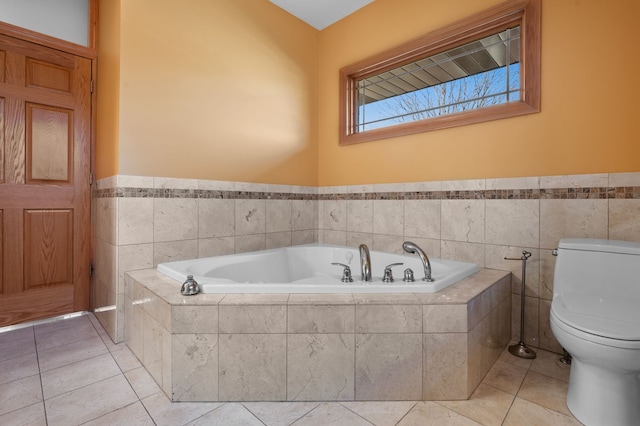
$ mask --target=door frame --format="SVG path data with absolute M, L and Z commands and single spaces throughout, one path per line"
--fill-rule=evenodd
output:
M 91 180 L 95 179 L 95 148 L 97 113 L 96 109 L 97 101 L 97 88 L 95 83 L 97 79 L 97 62 L 98 58 L 97 49 L 98 0 L 89 0 L 88 47 L 76 44 L 4 22 L 0 22 L 0 33 L 17 39 L 57 50 L 90 60 L 91 64 L 91 77 L 92 87 L 90 99 L 90 108 L 89 157 L 89 164 Z M 95 250 L 93 214 L 92 210 L 93 198 L 92 194 L 94 185 L 92 181 L 89 187 L 89 208 L 90 222 L 88 230 L 91 234 L 90 241 L 90 263 L 92 266 Z M 89 298 L 88 308 L 93 310 L 93 301 L 92 294 L 94 277 L 90 276 L 86 292 Z

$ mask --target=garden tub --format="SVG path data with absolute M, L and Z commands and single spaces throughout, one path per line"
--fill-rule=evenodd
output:
M 360 256 L 358 249 L 326 244 L 311 244 L 238 254 L 163 263 L 158 265 L 157 271 L 180 282 L 184 282 L 190 274 L 199 284 L 203 293 L 233 294 L 242 293 L 430 293 L 437 292 L 480 270 L 477 265 L 465 262 L 430 258 L 433 282 L 422 281 L 425 274 L 423 265 L 418 255 L 403 255 L 386 253 L 375 251 L 370 251 L 372 280 L 366 282 L 361 279 Z M 393 282 L 382 282 L 385 266 L 398 263 L 392 269 L 395 277 Z M 349 266 L 353 277 L 353 282 L 342 282 L 344 267 L 336 263 Z M 415 278 L 414 282 L 403 282 L 404 272 L 408 267 L 412 270 Z

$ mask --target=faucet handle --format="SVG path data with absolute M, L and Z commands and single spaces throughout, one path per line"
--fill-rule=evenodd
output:
M 394 266 L 399 266 L 404 264 L 400 262 L 398 263 L 393 263 L 388 265 L 384 268 L 384 272 L 382 281 L 386 283 L 393 282 L 394 280 L 392 273 L 392 269 L 390 269 Z
M 337 262 L 333 262 L 330 264 L 343 267 L 343 274 L 340 282 L 347 283 L 353 282 L 353 279 L 351 274 L 351 270 L 349 266 L 345 264 Z
M 197 294 L 201 291 L 199 285 L 196 280 L 193 279 L 193 275 L 188 275 L 186 281 L 182 284 L 181 289 L 181 294 L 189 296 Z
M 404 276 L 403 281 L 406 282 L 414 282 L 415 280 L 413 270 L 410 268 L 406 268 L 404 271 Z

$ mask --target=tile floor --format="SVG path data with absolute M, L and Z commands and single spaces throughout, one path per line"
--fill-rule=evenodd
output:
M 83 316 L 0 333 L 0 425 L 178 425 L 381 425 L 563 425 L 580 424 L 569 412 L 565 403 L 569 368 L 558 362 L 559 355 L 540 350 L 535 360 L 524 360 L 514 357 L 505 351 L 468 401 L 406 402 L 327 402 L 179 403 L 171 403 L 125 344 L 114 345 L 93 315 Z

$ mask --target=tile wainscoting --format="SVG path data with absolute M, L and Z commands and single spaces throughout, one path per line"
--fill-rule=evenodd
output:
M 510 272 L 485 269 L 437 293 L 407 294 L 202 294 L 195 296 L 182 296 L 179 291 L 180 283 L 151 269 L 126 273 L 126 343 L 172 401 L 332 401 L 467 400 L 494 364 L 510 340 L 511 294 L 511 276 Z
M 234 253 L 313 242 L 333 243 L 352 246 L 365 243 L 375 250 L 400 253 L 402 241 L 410 239 L 423 247 L 431 257 L 474 262 L 485 268 L 512 271 L 512 312 L 520 312 L 521 262 L 505 261 L 504 257 L 519 257 L 524 249 L 534 253 L 527 266 L 525 335 L 527 344 L 557 352 L 562 351 L 549 329 L 549 310 L 553 292 L 554 257 L 550 254 L 562 237 L 604 238 L 640 241 L 640 173 L 627 173 L 579 175 L 328 187 L 309 187 L 127 176 L 116 176 L 98 181 L 94 189 L 93 208 L 95 247 L 94 304 L 97 316 L 112 338 L 118 342 L 124 339 L 124 274 L 128 271 L 152 268 L 165 261 Z M 512 315 L 512 338 L 517 339 L 519 332 L 519 315 Z
M 124 274 L 128 271 L 152 268 L 161 262 L 244 252 L 256 250 L 317 242 L 317 188 L 228 182 L 173 179 L 119 175 L 98 181 L 94 188 L 93 201 L 94 262 L 93 303 L 97 317 L 115 342 L 124 341 Z

